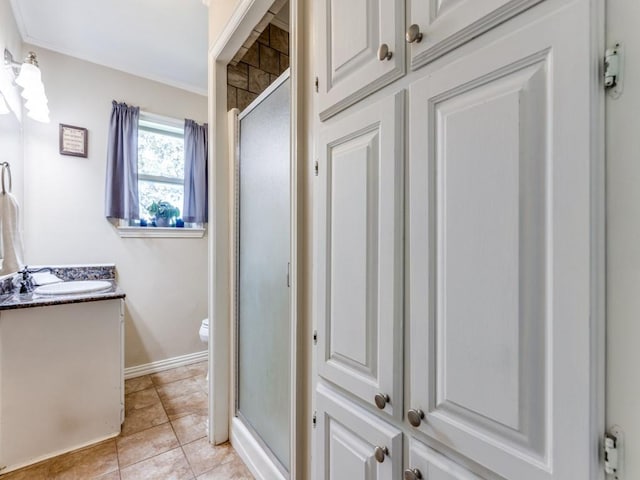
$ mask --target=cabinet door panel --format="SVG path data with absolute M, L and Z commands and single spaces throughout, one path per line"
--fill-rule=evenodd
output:
M 390 397 L 383 410 L 399 418 L 402 407 L 402 361 L 401 357 L 402 325 L 402 199 L 403 165 L 402 131 L 404 108 L 404 95 L 400 93 L 324 127 L 320 136 L 319 168 L 316 193 L 316 303 L 318 326 L 318 371 L 320 375 L 371 404 L 378 393 Z
M 423 34 L 422 41 L 411 44 L 411 68 L 415 70 L 456 48 L 501 23 L 524 11 L 543 0 L 411 0 L 410 5 L 409 24 L 417 24 Z
M 409 443 L 409 458 L 407 468 L 413 470 L 419 470 L 421 480 L 482 480 L 482 478 L 463 467 L 417 440 L 412 438 Z
M 542 16 L 532 9 L 504 37 L 414 83 L 410 88 L 409 267 L 410 409 L 422 410 L 426 416 L 417 429 L 505 478 L 527 480 L 589 478 L 591 407 L 591 324 L 593 249 L 591 206 L 592 163 L 590 109 L 595 78 L 585 38 L 589 23 L 589 1 L 566 3 L 562 9 L 545 2 Z
M 403 39 L 405 0 L 321 0 L 317 5 L 319 52 L 318 66 L 320 119 L 325 120 L 403 75 L 405 71 L 405 44 Z M 386 44 L 391 52 L 391 58 L 381 60 L 377 57 L 380 44 Z
M 119 299 L 103 299 L 100 301 L 53 305 L 19 309 L 1 310 L 0 318 L 0 467 L 6 467 L 3 473 L 43 459 L 112 437 L 120 432 L 123 414 L 122 393 L 124 389 L 122 364 L 123 332 L 122 316 L 124 301 Z
M 402 436 L 401 432 L 342 397 L 322 384 L 317 388 L 316 475 L 317 480 L 382 480 L 399 478 L 402 462 Z M 387 450 L 382 462 L 375 459 L 376 447 Z

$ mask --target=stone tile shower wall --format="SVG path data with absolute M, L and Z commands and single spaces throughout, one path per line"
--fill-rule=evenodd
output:
M 242 58 L 236 65 L 229 64 L 227 72 L 228 78 L 227 105 L 228 109 L 238 108 L 242 111 L 289 67 L 289 33 L 270 23 L 264 30 Z

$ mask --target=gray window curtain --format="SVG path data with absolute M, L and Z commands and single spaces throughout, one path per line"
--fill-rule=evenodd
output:
M 106 181 L 105 192 L 105 214 L 107 218 L 124 219 L 139 219 L 138 181 L 138 131 L 139 107 L 128 106 L 124 103 L 113 101 L 108 140 Z
M 184 131 L 185 161 L 184 192 L 183 220 L 187 222 L 194 222 L 203 223 L 208 222 L 208 124 L 199 125 L 193 120 L 186 119 Z

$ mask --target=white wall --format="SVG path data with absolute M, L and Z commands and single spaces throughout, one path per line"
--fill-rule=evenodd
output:
M 25 45 L 25 50 L 33 50 L 37 53 L 51 113 L 51 123 L 43 124 L 24 118 L 25 185 L 23 206 L 25 253 L 26 261 L 31 264 L 79 264 L 112 262 L 116 264 L 119 283 L 127 295 L 125 354 L 125 365 L 129 367 L 205 350 L 198 337 L 199 322 L 207 316 L 207 239 L 122 239 L 104 216 L 104 190 L 108 127 L 112 100 L 124 101 L 150 112 L 181 119 L 187 117 L 203 123 L 207 116 L 207 101 L 205 97 L 40 48 Z M 89 130 L 88 159 L 59 155 L 59 123 L 83 127 Z
M 607 45 L 612 46 L 617 42 L 621 42 L 625 50 L 624 92 L 618 100 L 607 97 L 606 119 L 607 123 L 607 313 L 607 426 L 618 424 L 625 433 L 626 448 L 624 479 L 640 479 L 640 294 L 640 136 L 638 132 L 640 128 L 640 49 L 640 2 L 631 1 L 607 2 Z
M 216 41 L 228 23 L 234 12 L 243 1 L 244 0 L 210 0 L 209 5 L 209 27 L 208 31 L 209 45 L 212 46 Z

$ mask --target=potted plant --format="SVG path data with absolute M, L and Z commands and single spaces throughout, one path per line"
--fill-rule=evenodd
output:
M 154 202 L 147 208 L 149 215 L 153 217 L 157 227 L 169 227 L 180 214 L 180 210 L 168 202 L 164 201 Z

